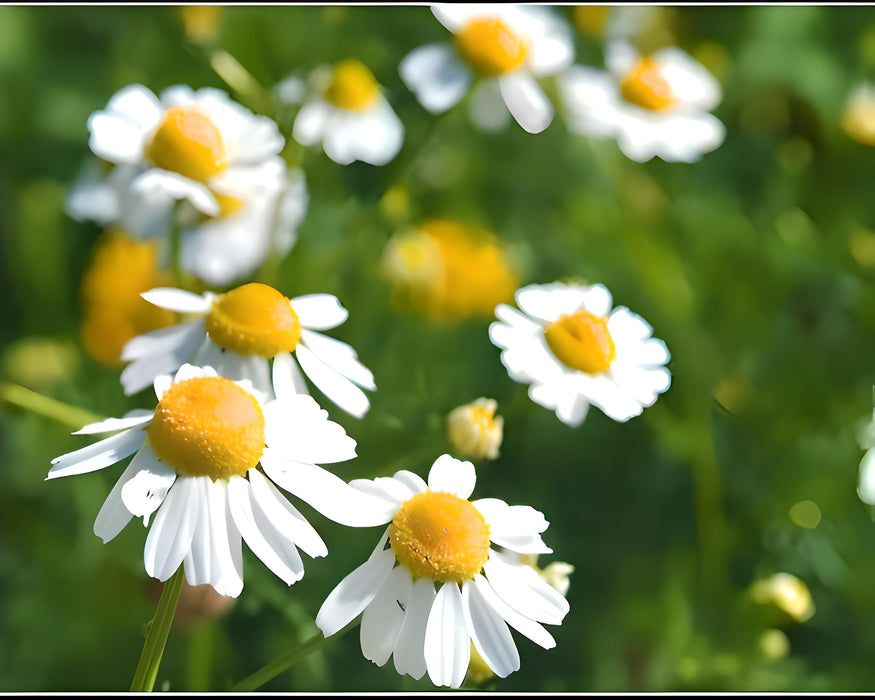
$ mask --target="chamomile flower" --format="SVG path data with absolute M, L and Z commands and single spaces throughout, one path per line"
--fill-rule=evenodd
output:
M 646 162 L 655 156 L 669 162 L 693 162 L 699 160 L 702 154 L 716 149 L 725 139 L 725 126 L 708 111 L 718 105 L 722 97 L 721 85 L 705 68 L 683 51 L 674 47 L 664 48 L 644 58 L 627 41 L 613 41 L 606 48 L 606 72 L 575 64 L 559 77 L 559 88 L 565 108 L 566 123 L 570 131 L 600 138 L 614 138 L 622 152 L 633 161 Z
M 249 283 L 218 295 L 208 292 L 200 295 L 174 288 L 157 288 L 143 294 L 143 298 L 156 306 L 197 317 L 185 323 L 132 339 L 122 353 L 122 360 L 133 361 L 120 375 L 126 395 L 144 389 L 160 374 L 173 371 L 194 356 L 194 364 L 212 366 L 224 377 L 249 380 L 264 396 L 281 398 L 297 393 L 307 393 L 307 385 L 297 365 L 321 392 L 342 409 L 360 419 L 369 409 L 369 400 L 362 389 L 375 390 L 373 375 L 357 358 L 357 354 L 351 346 L 318 332 L 335 328 L 346 320 L 348 312 L 332 294 L 310 294 L 289 299 L 272 287 L 259 283 Z
M 299 110 L 294 123 L 292 136 L 300 145 L 309 146 L 321 143 L 325 154 L 336 163 L 347 165 L 358 160 L 374 165 L 385 165 L 397 155 L 403 143 L 404 127 L 384 96 L 371 71 L 358 60 L 343 60 L 331 66 L 320 66 L 311 74 L 312 93 Z
M 476 125 L 487 130 L 500 129 L 508 123 L 508 111 L 525 131 L 532 133 L 542 132 L 552 121 L 554 109 L 538 82 L 539 78 L 556 75 L 569 66 L 575 57 L 571 28 L 549 8 L 534 6 L 474 4 L 432 6 L 433 15 L 454 35 L 452 44 L 441 42 L 419 47 L 405 57 L 399 66 L 400 76 L 425 109 L 433 113 L 444 112 L 458 103 L 476 80 L 471 102 L 471 116 Z
M 89 116 L 90 148 L 100 158 L 113 164 L 132 166 L 137 170 L 129 183 L 133 191 L 140 194 L 159 194 L 171 200 L 187 200 L 200 211 L 210 216 L 218 215 L 222 208 L 213 190 L 221 189 L 227 178 L 237 178 L 278 155 L 285 141 L 271 118 L 256 115 L 233 101 L 222 91 L 210 87 L 195 91 L 187 86 L 177 85 L 164 90 L 159 99 L 145 86 L 134 84 L 121 89 L 110 99 L 105 109 Z
M 384 522 L 380 503 L 317 465 L 345 461 L 355 457 L 355 441 L 308 396 L 295 395 L 264 403 L 247 382 L 235 382 L 218 375 L 212 367 L 182 366 L 174 377 L 162 375 L 154 383 L 158 404 L 154 411 L 134 410 L 125 415 L 85 426 L 77 434 L 97 434 L 118 431 L 116 435 L 54 459 L 47 480 L 96 471 L 134 455 L 97 515 L 93 530 L 105 543 L 115 537 L 133 517 L 142 517 L 146 526 L 155 513 L 145 544 L 144 563 L 147 574 L 163 582 L 184 564 L 186 580 L 192 585 L 211 584 L 221 595 L 238 596 L 242 589 L 242 540 L 266 566 L 290 586 L 304 575 L 299 548 L 313 558 L 328 552 L 317 532 L 280 492 L 277 485 L 305 501 L 328 518 L 350 526 L 368 526 Z
M 562 422 L 573 427 L 582 424 L 592 403 L 615 421 L 625 422 L 655 402 L 659 394 L 667 390 L 670 384 L 670 371 L 663 366 L 670 358 L 663 341 L 651 337 L 652 329 L 648 323 L 625 307 L 612 308 L 612 299 L 608 290 L 601 284 L 587 286 L 556 282 L 551 284 L 530 285 L 516 291 L 516 301 L 521 311 L 501 303 L 494 310 L 499 321 L 490 324 L 489 335 L 493 343 L 502 349 L 501 360 L 513 381 L 530 384 L 528 394 L 533 401 L 554 411 Z
M 542 513 L 528 506 L 510 506 L 500 499 L 486 498 L 470 501 L 476 478 L 474 465 L 443 455 L 432 464 L 427 481 L 405 469 L 388 478 L 353 480 L 350 485 L 385 502 L 385 521 L 390 523 L 368 560 L 343 579 L 324 601 L 315 621 L 327 638 L 362 613 L 360 639 L 363 656 L 382 667 L 392 655 L 397 672 L 419 679 L 427 672 L 434 685 L 460 687 L 469 666 L 471 644 L 497 676 L 505 677 L 520 667 L 520 659 L 509 626 L 548 650 L 556 643 L 542 624 L 560 625 L 569 608 L 567 600 L 518 558 L 519 553 L 551 553 L 540 537 L 548 525 Z

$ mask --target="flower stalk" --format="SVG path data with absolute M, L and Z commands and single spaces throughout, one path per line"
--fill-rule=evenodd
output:
M 184 580 L 184 570 L 181 565 L 170 579 L 166 582 L 154 616 L 149 626 L 145 642 L 130 690 L 132 692 L 151 692 L 154 686 Z

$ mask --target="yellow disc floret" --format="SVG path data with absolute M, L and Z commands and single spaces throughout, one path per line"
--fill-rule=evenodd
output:
M 154 417 L 147 430 L 149 443 L 159 459 L 167 464 L 180 474 L 193 477 L 208 476 L 215 480 L 244 475 L 259 462 L 265 447 L 265 424 L 262 410 L 254 397 L 231 380 L 221 377 L 197 377 L 174 383 L 165 391 L 155 411 Z
M 658 62 L 652 58 L 648 57 L 640 60 L 620 81 L 619 86 L 621 95 L 626 101 L 651 111 L 658 112 L 664 111 L 675 105 L 675 98 L 670 85 L 664 76 Z
M 200 182 L 204 182 L 224 169 L 228 163 L 228 156 L 219 130 L 207 114 L 201 109 L 195 106 L 175 106 L 168 109 L 160 125 L 145 150 L 145 157 L 155 166 L 178 173 L 184 176 Z
M 267 358 L 293 351 L 300 340 L 302 328 L 297 315 L 292 308 L 288 298 L 270 286 L 259 283 L 249 283 L 219 296 L 214 302 L 206 318 L 206 329 L 212 341 L 217 345 L 241 355 L 256 355 Z
M 498 18 L 483 18 L 473 20 L 464 26 L 455 36 L 455 48 L 460 57 L 482 76 L 498 76 L 514 71 L 522 65 L 526 58 L 528 51 L 526 39 L 515 32 Z
M 570 315 L 563 315 L 544 330 L 547 343 L 558 360 L 570 368 L 593 374 L 604 372 L 608 370 L 616 355 L 615 346 L 607 326 L 607 320 L 603 317 L 599 317 L 587 311 L 582 310 Z
M 391 547 L 398 561 L 416 578 L 422 577 L 441 582 L 461 582 L 472 579 L 480 570 L 489 557 L 489 528 L 480 512 L 468 501 L 450 493 L 426 491 L 415 495 L 403 503 L 393 518 L 389 533 Z
M 352 111 L 363 111 L 369 108 L 376 100 L 379 94 L 379 87 L 371 71 L 358 60 L 346 60 L 335 64 L 332 70 L 331 80 L 325 91 L 325 96 L 327 100 L 339 108 Z

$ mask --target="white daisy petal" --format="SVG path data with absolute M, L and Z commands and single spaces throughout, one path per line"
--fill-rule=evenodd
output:
M 205 336 L 205 323 L 203 319 L 193 321 L 163 328 L 136 336 L 126 343 L 122 351 L 121 360 L 125 362 L 152 354 L 174 354 L 179 349 L 193 345 L 196 349 Z M 189 353 L 188 358 L 194 353 Z
M 161 120 L 164 111 L 160 102 L 151 90 L 139 84 L 132 84 L 121 89 L 111 97 L 106 107 L 106 111 L 114 116 L 123 118 L 135 125 L 143 132 L 150 130 Z
M 196 497 L 201 504 L 196 521 L 189 551 L 183 562 L 186 581 L 193 586 L 208 584 L 212 581 L 211 571 L 212 557 L 212 538 L 210 518 L 211 514 L 207 502 L 207 482 L 211 480 L 207 477 L 198 477 L 193 479 Z
M 316 624 L 326 637 L 331 636 L 350 622 L 368 606 L 375 597 L 386 580 L 395 563 L 395 556 L 390 550 L 380 552 L 365 562 L 344 578 L 325 600 L 316 616 Z
M 334 328 L 345 322 L 348 317 L 348 312 L 334 295 L 321 293 L 300 296 L 290 299 L 290 304 L 297 315 L 301 324 L 305 328 L 313 330 L 326 330 Z
M 560 624 L 569 609 L 566 599 L 548 584 L 530 567 L 492 550 L 483 568 L 489 583 L 498 595 L 511 607 L 530 619 L 551 624 Z
M 858 496 L 863 502 L 871 505 L 875 505 L 875 449 L 871 449 L 866 452 L 859 465 L 859 478 L 857 492 Z
M 426 672 L 427 668 L 425 656 L 425 635 L 432 607 L 436 594 L 434 583 L 426 578 L 419 578 L 413 584 L 406 607 L 403 623 L 398 635 L 393 652 L 394 665 L 399 674 L 407 674 L 418 681 Z M 404 574 L 410 579 L 410 573 L 404 570 Z
M 121 495 L 124 505 L 133 515 L 144 518 L 144 522 L 148 521 L 149 516 L 161 505 L 177 478 L 177 474 L 174 469 L 159 460 L 147 443 L 139 451 L 131 462 L 132 466 L 136 465 L 137 472 L 122 489 Z
M 47 475 L 46 480 L 96 471 L 110 466 L 134 453 L 144 443 L 147 434 L 141 429 L 133 428 L 52 460 L 52 467 Z
M 425 659 L 429 677 L 436 686 L 459 687 L 464 679 L 470 659 L 470 641 L 466 623 L 462 597 L 458 584 L 450 582 L 442 584 L 431 607 L 425 634 Z
M 570 66 L 574 59 L 574 44 L 570 26 L 550 8 L 524 5 L 517 8 L 525 18 L 524 24 L 526 32 L 532 37 L 530 54 L 527 58 L 526 65 L 536 77 L 556 75 Z
M 152 304 L 165 309 L 182 313 L 207 314 L 210 310 L 213 302 L 210 298 L 177 288 L 160 287 L 141 293 L 141 297 Z
M 154 415 L 153 411 L 142 409 L 134 409 L 127 412 L 123 418 L 111 418 L 87 425 L 71 434 L 77 435 L 96 434 L 115 431 L 139 426 L 150 421 Z
M 405 618 L 405 612 L 410 603 L 413 584 L 410 574 L 402 567 L 395 566 L 370 604 L 363 611 L 360 629 L 360 643 L 364 657 L 381 667 L 386 663 L 392 653 Z
M 355 479 L 349 482 L 350 487 L 354 488 L 381 500 L 389 521 L 399 506 L 413 495 L 409 488 L 394 478 L 384 477 L 378 477 L 374 479 Z
M 316 386 L 321 392 L 340 408 L 358 418 L 362 418 L 371 406 L 365 393 L 356 385 L 316 357 L 313 352 L 300 343 L 294 352 L 304 373 Z
M 548 127 L 553 118 L 554 111 L 552 105 L 541 87 L 532 75 L 519 71 L 501 75 L 498 79 L 500 92 L 510 112 L 523 129 L 530 133 L 539 133 Z
M 219 594 L 232 597 L 238 597 L 243 588 L 242 571 L 242 539 L 231 517 L 227 481 L 220 479 L 209 484 L 207 490 L 208 500 L 205 506 L 209 509 L 212 534 L 211 565 L 211 584 Z
M 324 335 L 303 329 L 301 340 L 307 348 L 313 352 L 316 357 L 329 367 L 364 388 L 371 390 L 376 390 L 373 375 L 357 358 L 357 353 L 350 345 Z
M 356 456 L 356 443 L 338 423 L 328 420 L 327 412 L 320 408 L 311 396 L 293 395 L 266 403 L 262 409 L 265 416 L 265 441 L 271 453 L 278 453 L 289 459 L 317 464 L 328 464 L 350 460 Z
M 281 399 L 298 394 L 309 394 L 306 382 L 291 354 L 292 353 L 281 353 L 273 358 L 272 365 L 272 377 L 273 387 L 276 398 Z
M 540 533 L 546 530 L 549 524 L 542 513 L 529 506 L 511 506 L 502 500 L 495 498 L 484 498 L 473 501 L 472 505 L 482 514 L 489 525 L 491 535 L 519 536 L 534 533 Z
M 153 387 L 158 401 L 160 401 L 163 395 L 172 384 L 173 382 L 173 377 L 167 373 L 157 375 L 153 381 Z
M 145 198 L 164 195 L 176 200 L 186 200 L 199 211 L 208 216 L 218 216 L 221 212 L 221 208 L 215 196 L 208 187 L 200 183 L 173 172 L 157 168 L 151 168 L 135 177 L 130 186 L 132 192 Z
M 201 505 L 195 479 L 183 478 L 176 481 L 158 511 L 147 537 L 144 554 L 145 569 L 149 575 L 162 581 L 166 580 L 179 568 L 189 551 Z
M 467 499 L 473 491 L 476 479 L 475 469 L 472 463 L 468 461 L 462 461 L 445 454 L 441 456 L 433 463 L 428 476 L 428 486 L 431 491 L 451 493 L 463 499 Z
M 138 163 L 142 157 L 144 141 L 144 134 L 138 126 L 123 118 L 101 112 L 93 114 L 88 121 L 88 128 L 90 133 L 89 146 L 92 152 L 100 158 L 111 163 Z
M 428 487 L 427 483 L 418 475 L 408 470 L 399 470 L 394 474 L 392 478 L 395 482 L 403 485 L 409 492 L 405 499 L 422 492 L 426 491 Z
M 93 528 L 94 534 L 102 539 L 105 544 L 121 532 L 133 516 L 126 508 L 121 498 L 122 487 L 139 471 L 137 467 L 131 462 L 116 483 L 103 504 L 95 520 Z
M 473 643 L 475 647 L 487 665 L 499 677 L 503 678 L 520 668 L 519 654 L 507 625 L 499 613 L 494 610 L 475 584 L 467 583 L 462 588 L 463 607 Z
M 431 113 L 441 113 L 451 108 L 463 98 L 469 88 L 472 78 L 471 72 L 459 59 L 456 53 L 450 45 L 444 42 L 425 45 L 413 50 L 403 58 L 399 65 L 399 72 L 403 81 L 416 96 L 421 105 Z
M 292 134 L 295 141 L 304 146 L 310 146 L 318 143 L 323 139 L 325 128 L 330 116 L 331 106 L 322 100 L 313 100 L 303 105 L 296 116 Z
M 385 504 L 376 498 L 351 487 L 338 477 L 330 472 L 315 465 L 283 459 L 266 453 L 261 462 L 268 476 L 278 485 L 306 502 L 326 517 L 341 524 L 353 527 L 367 527 L 387 523 Z
M 485 602 L 494 610 L 512 627 L 532 641 L 546 649 L 555 648 L 555 641 L 551 634 L 539 623 L 521 614 L 512 608 L 498 596 L 484 577 L 480 574 L 476 574 L 474 578 L 474 584 L 478 589 Z

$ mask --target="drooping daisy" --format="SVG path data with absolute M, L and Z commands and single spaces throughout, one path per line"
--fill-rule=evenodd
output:
M 655 402 L 659 394 L 667 390 L 670 384 L 670 372 L 663 365 L 671 358 L 663 341 L 651 337 L 652 329 L 648 323 L 625 307 L 612 308 L 612 299 L 608 290 L 601 284 L 587 286 L 555 282 L 550 284 L 526 286 L 516 292 L 516 302 L 522 312 L 501 303 L 494 310 L 499 321 L 490 324 L 489 335 L 493 343 L 502 349 L 501 360 L 513 381 L 530 384 L 528 394 L 533 401 L 554 411 L 561 421 L 572 427 L 580 425 L 586 416 L 591 403 L 615 420 L 625 422 Z
M 90 148 L 98 157 L 113 164 L 134 166 L 137 170 L 129 185 L 137 193 L 159 192 L 173 200 L 186 200 L 203 213 L 212 216 L 220 214 L 221 206 L 213 191 L 228 178 L 237 178 L 278 155 L 285 141 L 271 118 L 256 115 L 233 101 L 222 91 L 207 87 L 196 91 L 179 84 L 163 91 L 159 99 L 146 87 L 134 83 L 122 89 L 110 99 L 105 109 L 89 116 Z
M 668 162 L 693 162 L 722 143 L 725 137 L 725 126 L 709 112 L 723 99 L 720 84 L 705 68 L 683 51 L 674 47 L 665 48 L 643 58 L 629 42 L 616 41 L 607 45 L 605 57 L 607 72 L 575 64 L 559 77 L 559 88 L 565 108 L 566 123 L 570 131 L 600 138 L 615 138 L 621 151 L 632 160 L 644 162 L 656 156 Z
M 468 668 L 471 643 L 495 674 L 503 678 L 520 667 L 519 655 L 508 625 L 546 649 L 556 646 L 553 638 L 541 623 L 560 625 L 569 608 L 567 601 L 531 568 L 518 560 L 519 553 L 551 553 L 539 535 L 549 526 L 542 513 L 528 506 L 510 506 L 502 500 L 490 498 L 469 501 L 476 480 L 474 465 L 443 455 L 432 464 L 427 483 L 411 471 L 401 470 L 392 477 L 350 481 L 350 486 L 382 499 L 386 506 L 384 522 L 391 522 L 368 560 L 343 579 L 322 605 L 315 621 L 327 638 L 362 613 L 360 636 L 363 655 L 381 667 L 393 655 L 396 671 L 419 679 L 427 672 L 434 685 L 460 687 Z
M 326 155 L 338 164 L 347 165 L 357 160 L 374 165 L 385 165 L 397 155 L 403 143 L 404 127 L 384 96 L 371 71 L 358 60 L 343 60 L 331 66 L 320 66 L 311 74 L 312 94 L 302 106 L 295 119 L 292 136 L 300 145 L 309 146 L 321 143 Z
M 305 573 L 298 547 L 312 557 L 324 556 L 328 551 L 316 531 L 279 491 L 277 485 L 305 501 L 329 518 L 354 527 L 384 523 L 381 504 L 317 465 L 345 461 L 355 457 L 355 441 L 308 396 L 289 396 L 264 403 L 246 382 L 235 382 L 217 375 L 213 368 L 184 365 L 174 376 L 163 375 L 154 382 L 158 403 L 155 411 L 133 410 L 120 419 L 112 418 L 83 427 L 77 434 L 120 433 L 54 459 L 47 479 L 93 472 L 134 455 L 97 515 L 93 530 L 105 543 L 115 537 L 133 517 L 143 517 L 145 526 L 154 512 L 155 516 L 145 543 L 144 561 L 147 574 L 163 581 L 184 564 L 186 580 L 192 585 L 211 584 L 221 595 L 238 596 L 243 586 L 241 537 L 266 566 L 290 586 Z
M 376 390 L 373 375 L 358 359 L 355 350 L 349 345 L 318 332 L 340 326 L 349 314 L 333 294 L 309 294 L 289 299 L 272 287 L 259 283 L 249 283 L 219 295 L 208 292 L 200 295 L 174 288 L 157 288 L 143 294 L 143 298 L 159 307 L 199 317 L 185 323 L 132 339 L 122 353 L 122 360 L 133 361 L 120 375 L 126 395 L 147 387 L 158 375 L 173 371 L 194 356 L 194 364 L 212 366 L 224 377 L 249 380 L 265 397 L 283 397 L 296 393 L 308 393 L 298 365 L 318 389 L 342 409 L 359 418 L 369 410 L 369 401 L 362 388 Z
M 531 133 L 542 132 L 552 121 L 554 110 L 537 79 L 557 75 L 572 63 L 574 56 L 572 33 L 569 26 L 549 8 L 535 6 L 472 4 L 432 6 L 433 15 L 454 35 L 453 43 L 434 43 L 417 48 L 405 57 L 399 67 L 401 77 L 426 110 L 439 114 L 456 105 L 467 93 L 472 83 L 477 81 L 471 100 L 471 116 L 476 125 L 487 130 L 495 130 L 506 126 L 509 111 L 522 128 Z

